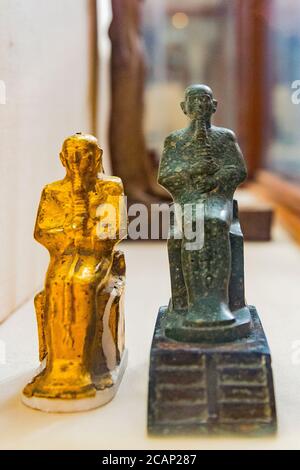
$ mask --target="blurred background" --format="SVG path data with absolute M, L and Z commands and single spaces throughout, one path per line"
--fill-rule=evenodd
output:
M 214 123 L 235 130 L 250 172 L 248 180 L 236 193 L 245 240 L 245 261 L 247 300 L 258 307 L 271 346 L 280 426 L 278 436 L 272 440 L 253 440 L 251 446 L 284 448 L 299 444 L 300 400 L 299 392 L 300 336 L 299 330 L 300 221 L 300 1 L 294 0 L 0 0 L 0 249 L 0 417 L 5 436 L 1 436 L 1 446 L 28 448 L 123 448 L 174 447 L 174 441 L 148 441 L 144 434 L 146 414 L 149 349 L 158 307 L 167 303 L 170 293 L 167 251 L 165 241 L 123 242 L 127 265 L 126 307 L 126 342 L 131 355 L 120 393 L 110 405 L 85 415 L 65 416 L 33 414 L 19 403 L 19 392 L 27 380 L 17 375 L 31 372 L 38 364 L 37 332 L 32 296 L 42 286 L 48 262 L 47 251 L 32 238 L 38 204 L 43 186 L 65 176 L 59 158 L 62 142 L 67 136 L 79 131 L 96 134 L 104 151 L 105 172 L 122 177 L 129 204 L 142 201 L 148 208 L 155 203 L 170 203 L 169 195 L 155 182 L 164 139 L 170 132 L 187 124 L 179 105 L 187 84 L 203 82 L 212 88 L 219 104 Z M 242 440 L 231 441 L 225 440 L 193 441 L 195 448 L 221 446 L 239 448 L 245 445 Z M 191 448 L 191 440 L 177 441 L 178 449 Z
M 300 3 L 294 0 L 29 0 L 22 2 L 15 0 L 0 0 L 0 81 L 1 101 L 0 108 L 1 222 L 0 245 L 3 250 L 0 269 L 0 320 L 4 318 L 30 297 L 42 282 L 48 255 L 31 239 L 41 190 L 44 185 L 64 176 L 58 156 L 63 139 L 70 134 L 80 131 L 96 134 L 104 151 L 104 164 L 107 172 L 121 176 L 130 202 L 140 201 L 150 204 L 169 200 L 169 196 L 155 183 L 164 137 L 173 130 L 185 126 L 186 120 L 179 107 L 186 85 L 201 81 L 212 87 L 219 102 L 215 123 L 235 130 L 248 165 L 249 180 L 238 194 L 246 239 L 270 240 L 272 215 L 300 243 Z

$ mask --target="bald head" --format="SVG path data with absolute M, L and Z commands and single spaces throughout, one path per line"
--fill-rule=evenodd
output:
M 65 139 L 60 156 L 62 163 L 66 168 L 69 173 L 78 172 L 82 174 L 97 174 L 101 168 L 101 161 L 102 151 L 99 146 L 97 139 L 93 136 L 88 134 L 78 133 Z
M 217 106 L 217 101 L 213 99 L 213 93 L 210 87 L 202 84 L 196 84 L 190 86 L 186 88 L 185 93 L 185 101 L 181 103 L 182 111 L 192 120 L 203 119 L 210 119 L 212 115 L 216 110 Z
M 186 88 L 185 93 L 185 99 L 187 99 L 187 97 L 195 95 L 207 95 L 211 97 L 212 100 L 213 98 L 213 93 L 210 87 L 207 86 L 202 84 L 195 84 Z

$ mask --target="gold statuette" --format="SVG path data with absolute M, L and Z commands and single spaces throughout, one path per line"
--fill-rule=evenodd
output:
M 123 253 L 116 250 L 116 246 L 126 234 L 126 216 L 122 181 L 118 178 L 104 175 L 102 165 L 102 152 L 95 137 L 79 133 L 66 139 L 60 155 L 61 161 L 66 170 L 66 175 L 63 180 L 49 184 L 43 189 L 34 234 L 36 240 L 48 249 L 50 257 L 44 290 L 35 296 L 35 305 L 39 336 L 39 355 L 42 369 L 23 390 L 22 401 L 28 406 L 45 411 L 65 412 L 80 411 L 97 407 L 111 400 L 116 392 L 126 365 L 126 352 L 124 348 L 124 324 L 123 301 L 125 278 L 125 262 Z

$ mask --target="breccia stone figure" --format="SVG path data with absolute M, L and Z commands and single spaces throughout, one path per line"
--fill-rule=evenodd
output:
M 255 308 L 246 304 L 244 290 L 244 268 L 243 237 L 240 229 L 237 202 L 232 199 L 236 188 L 247 178 L 246 166 L 234 133 L 230 130 L 212 125 L 211 118 L 218 106 L 210 88 L 204 85 L 192 85 L 186 89 L 184 102 L 180 105 L 190 121 L 188 127 L 174 132 L 166 139 L 159 171 L 158 182 L 169 191 L 174 201 L 174 215 L 171 221 L 168 244 L 171 284 L 171 298 L 168 306 L 160 308 L 151 350 L 148 406 L 148 430 L 152 433 L 235 431 L 242 432 L 269 431 L 275 428 L 276 418 L 270 354 L 267 342 Z
M 49 250 L 50 258 L 44 289 L 35 298 L 39 338 L 39 355 L 42 369 L 23 390 L 22 401 L 28 406 L 45 411 L 66 412 L 80 411 L 97 407 L 111 400 L 116 392 L 126 366 L 126 351 L 124 347 L 124 318 L 122 298 L 124 294 L 125 272 L 124 254 L 115 248 L 126 232 L 126 219 L 122 181 L 118 178 L 104 175 L 102 164 L 102 152 L 95 137 L 78 132 L 64 141 L 60 157 L 67 174 L 64 179 L 47 185 L 42 192 L 34 233 L 35 239 Z M 111 220 L 111 224 L 104 222 L 102 207 L 108 204 L 115 210 L 115 220 Z

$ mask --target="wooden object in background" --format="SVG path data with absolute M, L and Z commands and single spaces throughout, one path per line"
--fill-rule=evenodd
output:
M 113 172 L 122 178 L 129 201 L 142 202 L 148 205 L 163 199 L 168 199 L 168 195 L 156 184 L 156 175 L 157 169 L 154 168 L 147 150 L 143 128 L 144 100 L 145 63 L 141 33 L 141 17 L 143 0 L 112 0 L 113 17 L 109 32 L 112 47 L 111 56 L 111 111 L 109 136 L 110 142 L 110 150 Z
M 196 210 L 188 215 L 184 211 L 184 217 L 175 217 L 170 229 L 168 247 L 171 287 L 171 295 L 168 305 L 159 310 L 150 356 L 148 404 L 148 432 L 157 434 L 226 432 L 247 433 L 273 432 L 276 428 L 276 415 L 270 352 L 256 309 L 246 304 L 244 288 L 244 251 L 243 236 L 240 228 L 237 203 L 232 199 L 236 189 L 247 177 L 245 161 L 232 131 L 211 125 L 211 118 L 216 110 L 217 103 L 210 88 L 202 85 L 192 85 L 186 91 L 182 109 L 190 121 L 189 127 L 174 132 L 166 138 L 159 173 L 159 181 L 171 194 L 176 205 L 183 211 L 187 204 L 203 204 L 202 233 L 199 229 L 193 243 L 188 243 L 188 229 L 196 224 L 200 217 Z M 200 232 L 205 236 L 199 240 Z
M 269 57 L 267 53 L 268 33 L 268 23 L 267 23 L 270 0 L 236 0 L 236 38 L 238 50 L 237 84 L 236 97 L 238 105 L 238 121 L 239 125 L 238 134 L 247 163 L 249 178 L 255 177 L 255 173 L 262 165 L 268 134 L 270 130 L 268 124 L 270 117 L 270 89 L 269 76 L 270 70 Z
M 247 241 L 270 241 L 272 234 L 272 225 L 274 213 L 272 205 L 264 201 L 253 193 L 250 188 L 246 185 L 245 189 L 240 189 L 237 191 L 236 196 L 239 202 L 239 215 L 242 231 L 244 235 L 244 239 Z

